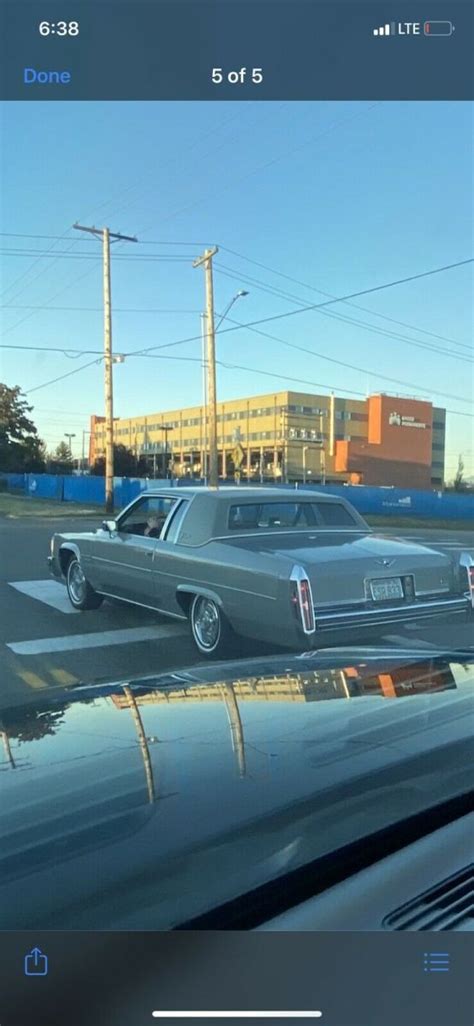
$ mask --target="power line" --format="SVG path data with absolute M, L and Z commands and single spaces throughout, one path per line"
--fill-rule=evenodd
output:
M 334 384 L 317 382 L 303 378 L 278 373 L 244 365 L 232 364 L 226 361 L 216 360 L 216 364 L 226 369 L 239 370 L 248 373 L 275 378 L 286 381 L 291 381 L 313 387 L 326 389 L 328 393 L 332 391 L 349 395 L 366 397 L 365 393 L 352 389 L 346 389 Z M 24 394 L 29 394 L 71 376 L 100 362 L 100 360 L 96 359 L 66 374 L 28 390 Z M 167 360 L 175 362 L 186 362 L 201 363 L 201 357 L 177 357 L 146 354 L 148 358 Z M 456 411 L 446 408 L 445 412 L 453 416 L 462 416 L 472 419 L 474 414 L 463 411 Z M 144 356 L 145 354 L 138 354 Z
M 52 252 L 57 244 L 54 241 L 52 245 L 48 250 L 46 255 L 52 254 L 49 258 L 51 261 L 49 267 L 43 266 L 35 277 L 29 281 L 17 292 L 10 298 L 15 299 L 22 295 L 24 291 L 37 281 L 42 275 L 59 261 L 60 257 L 56 255 Z M 31 265 L 7 286 L 0 295 L 0 299 L 26 277 L 27 277 L 37 264 L 41 262 L 42 257 L 36 257 Z M 68 251 L 74 247 L 76 240 L 72 239 Z M 68 229 L 62 235 L 60 239 L 65 239 Z
M 406 322 L 401 321 L 355 303 L 351 303 L 346 300 L 341 301 L 354 308 L 370 314 L 373 316 L 432 337 L 441 341 L 445 341 L 464 348 L 471 350 L 471 346 L 427 330 Z M 258 267 L 326 297 L 336 299 L 334 295 L 269 266 L 253 259 L 220 244 L 220 251 L 226 252 Z
M 161 254 L 152 254 L 127 256 L 119 254 L 114 257 L 115 260 L 123 261 L 146 262 L 184 262 L 189 263 L 190 259 L 189 254 L 175 254 L 171 255 Z M 29 257 L 36 256 L 40 259 L 50 259 L 49 251 L 17 249 L 4 249 L 0 251 L 3 256 Z M 100 255 L 95 255 L 92 253 L 73 253 L 68 250 L 70 249 L 58 251 L 55 255 L 55 259 L 62 258 L 68 260 L 92 261 L 96 262 L 100 259 Z
M 252 374 L 257 374 L 292 381 L 325 389 L 329 392 L 344 393 L 348 395 L 361 396 L 365 399 L 367 394 L 353 389 L 346 389 L 336 385 L 325 383 L 309 381 L 305 378 L 293 377 L 286 374 L 284 375 L 244 365 L 231 364 L 226 361 L 216 360 L 216 364 L 226 369 L 238 369 Z M 201 359 L 197 357 L 172 357 L 156 355 L 151 358 L 178 361 L 201 363 Z M 444 408 L 446 413 L 450 413 L 452 415 L 473 418 L 474 414 L 463 411 L 456 411 Z
M 50 303 L 64 293 L 69 288 L 71 284 L 75 284 L 81 281 L 95 269 L 95 267 L 88 267 L 84 272 L 84 273 L 78 276 L 76 275 L 72 281 L 68 282 L 50 297 Z M 9 332 L 14 330 L 21 325 L 33 315 L 34 311 L 28 311 L 23 318 L 6 328 L 2 336 L 3 337 Z
M 293 316 L 299 313 L 324 307 L 347 298 L 351 298 L 379 291 L 412 281 L 417 280 L 461 266 L 472 263 L 472 258 L 400 279 L 341 297 L 324 301 L 322 304 L 317 304 L 265 318 L 243 324 L 240 323 L 229 328 L 221 329 L 219 335 L 244 328 L 254 328 L 263 323 L 271 322 Z M 318 354 L 313 351 L 273 336 L 273 339 L 291 348 L 297 349 L 322 358 L 351 370 L 366 374 L 374 372 L 348 363 Z M 148 355 L 154 351 L 172 347 L 191 341 L 199 340 L 199 336 L 194 336 L 189 338 L 123 354 L 127 356 Z M 411 382 L 407 382 L 379 374 L 378 376 L 393 383 L 420 391 L 420 386 Z M 431 388 L 430 393 L 445 396 L 461 402 L 471 402 L 467 399 Z
M 215 189 L 210 193 L 176 210 L 161 220 L 165 222 L 198 206 L 210 199 L 214 200 L 237 185 L 283 160 L 287 159 L 295 154 L 319 141 L 343 124 L 364 116 L 380 105 L 378 100 L 362 110 L 352 111 L 344 116 L 339 118 L 332 122 L 316 135 L 305 139 L 300 144 L 285 150 L 276 156 L 259 164 L 252 169 L 237 177 L 227 181 L 225 186 L 217 191 Z
M 120 191 L 116 196 L 102 203 L 97 210 L 101 211 L 111 205 L 120 201 L 122 197 L 139 189 L 143 190 L 143 183 L 150 178 L 156 183 L 157 172 L 164 170 L 174 163 L 183 164 L 183 156 L 199 146 L 209 138 L 213 137 L 229 124 L 240 119 L 243 115 L 242 110 L 237 110 L 207 131 L 199 134 L 196 139 L 187 144 L 181 152 L 162 163 L 154 164 L 152 170 Z M 121 213 L 130 208 L 134 200 L 112 208 L 107 214 L 107 218 L 116 217 L 117 213 Z
M 461 266 L 472 263 L 472 258 L 409 276 L 340 297 L 324 301 L 323 303 L 311 305 L 254 321 L 219 330 L 219 336 L 244 328 L 254 328 L 259 325 L 284 319 L 303 313 L 328 306 L 346 299 L 350 299 L 380 291 L 413 281 L 418 280 Z M 135 355 L 149 353 L 154 351 L 173 347 L 194 341 L 199 341 L 199 336 L 193 336 L 173 342 L 149 347 L 132 354 Z M 406 387 L 414 388 L 419 391 L 419 386 L 410 382 L 406 383 L 398 382 Z M 363 373 L 368 373 L 363 369 L 342 363 L 350 369 L 355 369 Z M 469 402 L 471 400 L 456 396 L 450 397 L 463 402 Z
M 23 350 L 27 351 L 40 352 L 59 353 L 66 356 L 73 354 L 78 356 L 89 355 L 103 355 L 103 351 L 99 350 L 92 350 L 76 349 L 69 347 L 59 347 L 28 345 L 14 345 L 6 343 L 8 344 L 0 345 L 0 349 L 5 349 L 21 351 Z
M 81 306 L 77 307 L 67 306 L 53 307 L 48 304 L 38 305 L 18 305 L 6 303 L 8 304 L 0 304 L 0 309 L 31 310 L 41 310 L 71 312 L 103 312 L 103 307 L 85 307 Z M 144 313 L 157 314 L 187 314 L 198 315 L 202 312 L 198 309 L 162 308 L 119 308 L 114 306 L 114 317 L 116 313 L 127 313 L 140 314 Z
M 374 373 L 373 369 L 369 369 L 352 364 L 313 350 L 307 347 L 292 343 L 278 336 L 253 328 L 251 330 L 273 341 L 275 341 L 288 348 L 305 353 L 311 356 L 357 372 L 372 376 Z M 402 379 L 398 379 L 384 374 L 378 371 L 376 376 L 380 379 L 407 388 L 414 388 L 419 391 L 425 391 L 419 386 L 415 385 Z M 460 401 L 467 401 L 458 396 L 431 388 L 431 393 L 440 395 Z M 236 323 L 233 318 L 229 318 L 232 323 Z
M 470 363 L 472 358 L 463 353 L 456 353 L 448 349 L 415 339 L 410 338 L 397 332 L 373 325 L 355 318 L 326 310 L 315 310 L 314 312 L 329 318 L 354 325 L 370 332 L 386 337 L 405 342 L 416 347 Z M 248 284 L 270 294 L 293 302 L 297 302 L 300 306 L 305 305 L 305 301 L 289 293 L 283 291 L 244 274 L 236 273 L 218 263 L 216 269 L 220 275 Z
M 0 232 L 0 237 L 21 238 L 62 241 L 65 237 L 65 233 L 61 235 L 33 234 L 22 233 Z M 195 247 L 210 245 L 210 242 L 197 241 L 193 242 L 185 241 L 176 242 L 166 241 L 151 241 L 140 239 L 136 241 L 141 245 L 185 246 Z M 75 242 L 92 246 L 93 244 L 89 239 L 78 237 Z
M 71 371 L 25 391 L 25 394 L 28 395 L 41 389 L 49 386 L 63 380 L 80 372 L 100 362 L 100 360 L 96 359 Z
M 254 327 L 262 324 L 289 318 L 299 314 L 328 306 L 349 299 L 377 292 L 431 276 L 448 270 L 473 263 L 473 257 L 468 259 L 395 280 L 376 286 L 324 301 L 323 303 L 315 304 L 263 318 L 234 327 L 220 329 L 218 334 L 222 335 L 244 328 Z M 161 346 L 149 347 L 142 352 L 148 352 L 154 349 L 171 347 L 200 340 L 200 336 L 196 335 L 170 343 L 167 343 Z

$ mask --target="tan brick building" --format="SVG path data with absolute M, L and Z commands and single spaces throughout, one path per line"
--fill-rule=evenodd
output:
M 219 470 L 222 479 L 234 478 L 240 470 L 241 481 L 334 482 L 352 481 L 361 483 L 423 488 L 442 487 L 444 477 L 445 411 L 419 400 L 377 395 L 361 400 L 286 390 L 217 403 Z M 114 420 L 114 439 L 149 461 L 150 476 L 163 477 L 165 473 L 190 479 L 206 476 L 208 453 L 203 406 L 197 406 Z M 105 432 L 103 417 L 92 416 L 89 462 L 104 454 Z

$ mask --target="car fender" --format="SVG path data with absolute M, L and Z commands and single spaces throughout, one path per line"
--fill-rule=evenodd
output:
M 223 610 L 223 605 L 222 598 L 213 590 L 197 584 L 196 585 L 190 584 L 182 584 L 177 586 L 177 594 L 178 604 L 180 604 L 179 599 L 180 596 L 188 595 L 192 597 L 196 595 L 201 595 L 213 601 Z
M 64 567 L 62 554 L 67 552 L 73 554 L 80 562 L 80 553 L 79 546 L 72 542 L 65 542 L 60 545 L 58 551 L 58 560 L 62 573 L 64 577 L 66 576 Z

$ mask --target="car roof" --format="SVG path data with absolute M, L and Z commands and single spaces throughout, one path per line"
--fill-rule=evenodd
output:
M 242 486 L 226 486 L 216 489 L 206 486 L 185 486 L 174 488 L 149 488 L 139 496 L 145 495 L 150 496 L 168 494 L 176 495 L 185 494 L 183 495 L 211 494 L 220 500 L 227 498 L 243 498 L 248 499 L 253 497 L 256 501 L 261 498 L 270 499 L 289 499 L 300 501 L 304 498 L 330 499 L 340 501 L 339 497 L 317 490 L 285 488 Z

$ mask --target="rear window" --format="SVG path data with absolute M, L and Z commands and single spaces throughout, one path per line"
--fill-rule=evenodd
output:
M 356 522 L 350 511 L 345 508 L 341 503 L 330 503 L 326 502 L 317 504 L 317 510 L 322 522 L 325 526 L 355 526 Z
M 228 525 L 231 530 L 242 531 L 247 530 L 251 531 L 272 529 L 279 530 L 302 530 L 326 526 L 356 526 L 356 521 L 345 507 L 337 503 L 281 502 L 237 504 L 230 507 Z

